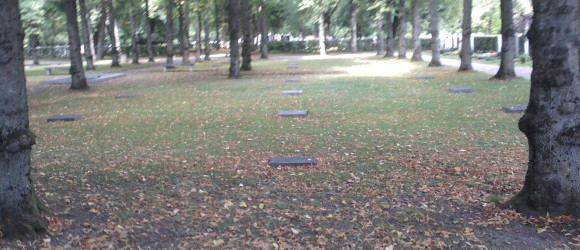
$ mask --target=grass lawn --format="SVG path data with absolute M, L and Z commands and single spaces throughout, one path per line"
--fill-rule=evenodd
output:
M 299 60 L 300 69 L 287 69 L 289 60 L 254 60 L 252 72 L 242 72 L 242 79 L 228 80 L 226 60 L 196 63 L 196 72 L 163 73 L 162 68 L 148 65 L 122 67 L 127 76 L 93 86 L 89 92 L 69 92 L 65 86 L 46 89 L 37 83 L 47 77 L 36 71 L 29 71 L 31 128 L 38 137 L 33 152 L 34 178 L 38 194 L 51 210 L 50 240 L 21 243 L 27 246 L 61 246 L 79 248 L 248 248 L 383 248 L 389 246 L 412 248 L 553 248 L 578 247 L 578 222 L 566 217 L 527 219 L 510 210 L 501 210 L 496 206 L 517 193 L 523 184 L 527 160 L 527 142 L 516 126 L 521 114 L 506 114 L 499 111 L 503 105 L 527 105 L 530 84 L 522 78 L 507 82 L 487 81 L 489 76 L 478 73 L 456 73 L 455 68 L 428 68 L 426 62 L 416 63 L 379 57 L 350 59 Z M 319 163 L 313 167 L 268 167 L 269 157 L 315 156 Z M 48 117 L 62 114 L 83 114 L 87 117 L 82 121 L 46 123 Z M 275 114 L 282 109 L 308 109 L 309 115 L 302 118 L 281 118 Z M 448 93 L 448 87 L 472 87 L 476 92 L 465 94 Z M 304 95 L 284 96 L 281 91 L 302 88 Z M 140 94 L 137 99 L 114 99 L 118 94 Z M 284 83 L 286 78 L 301 78 L 299 83 Z M 435 76 L 429 80 L 417 80 L 414 76 Z

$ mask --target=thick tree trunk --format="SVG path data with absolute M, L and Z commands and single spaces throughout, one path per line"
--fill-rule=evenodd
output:
M 128 0 L 129 10 L 130 27 L 131 31 L 131 44 L 132 64 L 139 64 L 139 51 L 137 41 L 137 27 L 138 25 L 135 16 L 134 6 L 133 0 Z
M 512 13 L 513 5 L 512 0 L 501 0 L 500 4 L 501 14 L 501 25 L 502 41 L 501 58 L 500 67 L 497 73 L 490 79 L 505 80 L 512 79 L 516 77 L 515 72 L 515 65 L 514 61 L 516 49 L 515 46 L 515 32 L 513 24 L 513 11 Z
M 319 12 L 318 29 L 319 47 L 320 55 L 324 56 L 326 55 L 325 38 L 325 34 L 324 15 L 324 9 L 322 5 L 319 5 L 318 8 L 319 8 Z
M 421 31 L 420 22 L 419 7 L 420 4 L 419 0 L 413 0 L 412 4 L 413 11 L 412 9 L 413 21 L 413 32 L 414 50 L 411 59 L 413 61 L 422 61 L 422 50 L 420 36 Z
M 251 62 L 252 42 L 250 22 L 250 17 L 249 13 L 250 11 L 249 0 L 241 0 L 241 8 L 242 30 L 243 35 L 242 50 L 242 61 L 241 70 L 245 71 L 249 71 L 252 69 Z
M 268 59 L 269 57 L 268 52 L 269 34 L 268 27 L 268 23 L 267 16 L 265 10 L 265 5 L 264 0 L 261 1 L 260 12 L 260 43 L 261 59 Z
M 405 36 L 406 32 L 406 15 L 405 0 L 400 0 L 399 3 L 399 13 L 398 17 L 399 21 L 398 30 L 398 49 L 399 47 L 398 54 L 398 58 L 401 59 L 405 59 L 406 57 L 406 49 L 407 49 Z
M 460 55 L 460 66 L 458 71 L 473 71 L 472 65 L 472 61 L 471 38 L 471 22 L 472 4 L 472 0 L 463 0 L 463 11 L 462 34 L 462 39 Z
M 576 0 L 533 0 L 534 17 L 528 36 L 532 47 L 531 52 L 534 63 L 532 71 L 530 100 L 526 112 L 519 122 L 519 128 L 526 135 L 529 145 L 529 165 L 522 191 L 506 205 L 528 215 L 570 215 L 580 219 L 580 89 L 579 52 L 580 25 L 578 17 L 580 10 L 580 2 Z
M 357 21 L 358 7 L 354 0 L 351 0 L 350 5 L 351 5 L 350 28 L 350 39 L 351 51 L 352 53 L 356 53 L 358 52 L 357 39 Z
M 89 90 L 84 71 L 83 66 L 82 56 L 80 50 L 81 44 L 78 25 L 77 17 L 76 0 L 62 0 L 61 3 L 66 15 L 67 23 L 68 39 L 70 54 L 71 66 L 69 72 L 71 75 L 72 80 L 70 90 Z
M 178 10 L 179 11 L 180 33 L 180 43 L 182 54 L 182 62 L 185 63 L 189 62 L 189 58 L 190 54 L 189 55 L 190 46 L 189 48 L 190 43 L 189 36 L 189 20 L 190 22 L 189 13 L 189 1 L 185 0 Z
M 174 4 L 173 0 L 166 0 L 166 21 L 165 25 L 166 37 L 166 64 L 173 64 L 174 51 L 173 46 L 174 35 L 173 34 L 173 12 Z
M 215 32 L 216 30 L 215 44 L 216 50 L 220 50 L 221 46 L 220 41 L 220 23 L 221 25 L 220 18 L 219 19 L 220 15 L 219 7 L 216 0 L 215 7 L 215 20 L 214 18 L 215 24 Z
M 438 67 L 442 65 L 440 58 L 440 48 L 439 29 L 438 0 L 429 0 L 430 20 L 430 31 L 432 36 L 431 41 L 431 45 L 432 55 L 431 60 L 428 67 Z
M 195 49 L 195 58 L 196 62 L 202 61 L 201 56 L 202 47 L 201 24 L 201 14 L 198 10 L 198 12 L 195 12 L 194 16 L 195 22 L 194 20 L 195 30 L 196 34 L 195 35 L 196 44 Z
M 33 65 L 39 65 L 38 47 L 39 45 L 39 35 L 37 34 L 31 34 L 29 38 L 29 47 L 30 45 L 33 61 Z
M 104 59 L 104 50 L 105 34 L 107 15 L 107 10 L 106 3 L 102 2 L 101 10 L 101 14 L 97 28 L 97 35 L 96 54 L 97 60 L 101 60 Z
M 204 12 L 204 38 L 205 49 L 204 51 L 205 53 L 204 60 L 209 62 L 211 53 L 210 36 L 210 28 L 209 23 L 210 17 L 209 19 L 209 14 L 206 10 L 206 12 Z
M 155 62 L 152 46 L 152 31 L 153 21 L 150 17 L 149 12 L 149 0 L 145 0 L 145 14 L 147 37 L 147 46 L 148 58 L 148 62 Z
M 229 78 L 240 78 L 240 71 L 239 48 L 239 41 L 238 43 L 239 35 L 239 18 L 238 14 L 239 10 L 238 4 L 238 0 L 228 0 L 227 8 L 228 10 L 228 18 L 230 38 L 230 59 Z
M 90 18 L 88 14 L 88 11 L 86 7 L 85 0 L 79 0 L 81 21 L 81 28 L 83 35 L 84 52 L 86 63 L 86 70 L 96 70 L 93 59 L 94 49 L 93 45 L 92 32 L 90 22 Z
M 31 171 L 31 149 L 35 142 L 34 136 L 29 128 L 27 97 L 25 81 L 23 40 L 24 34 L 20 17 L 19 4 L 17 0 L 5 0 L 0 2 L 0 42 L 1 46 L 0 51 L 0 101 L 0 141 L 0 179 L 0 233 L 6 238 L 27 239 L 34 239 L 39 234 L 46 232 L 47 222 L 40 214 L 41 206 L 36 196 L 30 175 Z
M 120 67 L 119 58 L 118 44 L 117 36 L 115 31 L 116 27 L 116 17 L 112 0 L 107 0 L 108 11 L 109 15 L 109 23 L 108 30 L 111 43 L 112 50 L 111 54 L 112 58 L 112 62 L 111 67 Z
M 386 23 L 385 23 L 387 35 L 386 40 L 386 48 L 385 57 L 394 57 L 395 50 L 394 49 L 394 35 L 393 28 L 392 13 L 391 11 L 387 11 L 385 15 L 385 17 Z
M 376 14 L 376 18 L 375 22 L 376 26 L 376 32 L 377 44 L 378 50 L 377 55 L 381 55 L 385 54 L 385 46 L 383 32 L 383 15 L 380 9 L 378 9 Z

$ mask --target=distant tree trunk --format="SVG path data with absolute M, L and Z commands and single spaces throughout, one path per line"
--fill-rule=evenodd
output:
M 92 36 L 92 32 L 90 22 L 90 17 L 88 16 L 88 12 L 86 7 L 85 0 L 79 0 L 81 21 L 81 28 L 83 35 L 84 52 L 86 63 L 86 70 L 96 70 L 93 59 L 94 49 Z
M 39 65 L 39 57 L 38 53 L 39 39 L 39 35 L 37 34 L 31 34 L 29 38 L 29 45 L 31 49 L 33 61 L 33 65 Z
M 165 26 L 166 34 L 166 51 L 167 55 L 166 60 L 166 64 L 173 64 L 174 51 L 173 46 L 174 35 L 173 34 L 173 12 L 174 4 L 173 0 L 166 0 L 166 22 Z
M 210 37 L 209 14 L 206 10 L 206 12 L 204 12 L 204 35 L 205 51 L 205 55 L 204 60 L 209 62 L 211 53 Z
M 375 22 L 376 24 L 377 42 L 378 50 L 377 55 L 383 55 L 385 52 L 385 46 L 383 32 L 383 15 L 380 9 L 378 9 L 376 14 L 376 18 Z
M 430 31 L 432 36 L 431 41 L 432 57 L 428 67 L 438 67 L 442 65 L 440 58 L 440 50 L 439 27 L 438 4 L 438 0 L 430 0 L 429 4 L 430 14 Z
M 145 13 L 147 37 L 147 46 L 148 58 L 148 62 L 155 62 L 152 46 L 152 29 L 153 21 L 150 17 L 149 12 L 149 0 L 145 0 Z
M 260 10 L 261 8 L 260 17 L 260 34 L 261 32 L 260 39 L 261 37 L 260 43 L 261 59 L 267 59 L 269 58 L 268 51 L 269 36 L 268 26 L 268 22 L 265 10 L 264 8 L 265 8 L 264 0 L 262 0 Z
M 411 58 L 411 61 L 422 61 L 422 49 L 420 37 L 421 30 L 420 23 L 419 7 L 420 3 L 419 0 L 413 0 L 412 4 L 413 12 L 412 10 L 413 20 L 413 32 L 414 50 L 413 54 Z
M 82 56 L 80 50 L 81 43 L 80 38 L 77 17 L 76 0 L 62 0 L 61 4 L 62 9 L 64 9 L 66 15 L 67 23 L 68 40 L 70 53 L 71 66 L 69 71 L 71 75 L 72 80 L 70 90 L 89 90 L 84 71 L 83 66 Z
M 135 16 L 134 6 L 133 0 L 128 0 L 129 10 L 130 27 L 131 31 L 131 44 L 132 64 L 139 64 L 139 51 L 137 41 L 137 27 L 138 25 Z
M 215 29 L 216 33 L 215 44 L 216 50 L 220 50 L 221 46 L 220 41 L 220 25 L 221 23 L 219 18 L 220 16 L 219 5 L 218 7 L 217 0 L 214 6 L 215 6 Z
M 532 0 L 534 12 L 533 22 L 528 35 L 532 49 L 531 54 L 534 62 L 531 80 L 531 90 L 529 102 L 526 112 L 519 122 L 519 128 L 526 135 L 529 145 L 529 164 L 523 188 L 506 206 L 514 208 L 518 211 L 527 215 L 569 215 L 580 219 L 580 87 L 579 42 L 580 32 L 578 14 L 580 10 L 580 2 L 576 0 Z
M 180 28 L 180 37 L 181 42 L 180 44 L 182 52 L 182 62 L 185 63 L 189 62 L 189 54 L 190 46 L 189 48 L 190 43 L 189 36 L 189 22 L 190 20 L 189 15 L 189 1 L 185 0 L 180 6 L 178 10 L 179 14 Z
M 515 46 L 515 32 L 513 22 L 513 12 L 512 14 L 513 5 L 512 0 L 501 0 L 500 4 L 501 14 L 501 25 L 502 41 L 501 58 L 500 67 L 497 73 L 490 79 L 505 80 L 512 79 L 516 77 L 515 72 L 515 65 L 514 61 L 516 49 Z
M 238 44 L 239 34 L 239 18 L 238 14 L 239 10 L 238 4 L 238 0 L 228 0 L 227 8 L 228 10 L 228 18 L 230 38 L 230 59 L 229 78 L 239 78 L 240 76 L 239 48 L 239 42 Z
M 472 0 L 463 0 L 463 11 L 462 34 L 462 43 L 460 54 L 460 58 L 461 63 L 458 71 L 473 71 L 472 65 L 472 61 L 471 38 L 471 22 L 472 4 Z
M 194 15 L 194 19 L 195 31 L 196 32 L 195 37 L 196 42 L 195 51 L 195 55 L 196 61 L 202 61 L 201 56 L 202 45 L 201 26 L 201 12 L 197 11 Z
M 0 200 L 0 233 L 7 239 L 28 239 L 33 240 L 40 234 L 46 232 L 48 224 L 47 220 L 43 218 L 40 212 L 43 207 L 38 200 L 31 178 L 31 149 L 35 142 L 35 138 L 29 128 L 29 124 L 25 75 L 24 68 L 24 56 L 23 43 L 24 33 L 20 17 L 19 0 L 5 0 L 0 2 L 0 44 L 2 44 L 2 53 L 0 57 L 0 101 L 0 151 Z
M 398 39 L 399 37 L 398 46 L 399 44 L 398 57 L 400 59 L 405 59 L 406 57 L 406 49 L 407 49 L 405 36 L 406 32 L 406 13 L 405 0 L 399 0 L 399 13 L 398 17 L 399 21 L 398 30 Z
M 112 62 L 111 67 L 120 67 L 119 60 L 119 54 L 116 36 L 115 32 L 116 24 L 116 16 L 114 10 L 113 1 L 111 0 L 107 0 L 108 9 L 109 15 L 109 23 L 108 30 L 111 43 L 112 51 Z
M 318 30 L 319 34 L 318 33 L 319 41 L 319 45 L 320 55 L 324 56 L 326 55 L 325 40 L 325 34 L 324 15 L 324 9 L 322 5 L 321 4 L 318 6 L 319 10 Z
M 105 34 L 107 15 L 107 10 L 106 3 L 102 2 L 100 19 L 97 28 L 97 36 L 96 53 L 97 59 L 100 60 L 104 59 L 104 50 Z
M 241 12 L 243 40 L 242 45 L 242 61 L 241 70 L 245 71 L 249 71 L 252 69 L 251 62 L 252 42 L 250 22 L 250 17 L 249 13 L 250 11 L 249 0 L 241 0 Z
M 387 11 L 385 15 L 386 22 L 385 24 L 387 33 L 386 44 L 386 48 L 385 57 L 394 57 L 394 51 L 395 53 L 394 46 L 394 35 L 393 28 L 392 13 L 391 11 Z
M 350 39 L 351 51 L 352 53 L 356 53 L 358 52 L 357 41 L 357 19 L 358 7 L 354 0 L 350 0 L 351 11 L 350 22 L 351 27 L 350 28 Z

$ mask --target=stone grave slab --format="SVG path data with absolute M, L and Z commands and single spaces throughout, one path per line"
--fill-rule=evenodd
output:
M 76 121 L 84 118 L 86 116 L 82 115 L 57 115 L 59 116 L 54 116 L 47 119 L 47 122 L 51 122 L 64 121 L 68 122 L 71 121 Z
M 126 74 L 124 73 L 103 73 L 101 74 L 86 74 L 85 76 L 87 80 L 88 83 L 91 84 L 103 82 L 109 80 L 126 76 Z M 41 84 L 71 84 L 71 76 L 66 76 L 68 77 L 64 77 L 51 79 L 41 81 Z
M 299 95 L 303 93 L 303 90 L 286 90 L 282 92 L 284 95 Z
M 115 98 L 119 99 L 120 98 L 136 98 L 140 96 L 141 95 L 135 94 L 123 94 L 115 96 Z
M 502 111 L 506 113 L 522 113 L 526 111 L 527 109 L 527 105 L 517 105 L 515 106 L 506 106 L 502 107 Z
M 278 112 L 278 115 L 284 117 L 299 117 L 306 116 L 308 112 L 307 110 L 282 110 Z
M 313 157 L 290 157 L 286 158 L 273 158 L 269 159 L 268 165 L 273 167 L 280 166 L 313 166 L 317 163 L 315 158 Z
M 294 69 L 299 68 L 299 66 L 288 66 L 288 69 Z
M 285 82 L 301 82 L 301 79 L 299 78 L 289 78 L 291 79 L 286 79 Z
M 474 89 L 472 88 L 449 88 L 448 91 L 452 93 L 469 93 L 474 92 Z
M 434 79 L 434 77 L 432 76 L 416 76 L 415 79 L 423 80 Z

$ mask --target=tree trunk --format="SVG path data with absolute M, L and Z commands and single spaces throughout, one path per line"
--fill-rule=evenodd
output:
M 351 10 L 350 23 L 351 27 L 350 28 L 350 33 L 351 53 L 356 53 L 358 52 L 357 41 L 357 19 L 358 7 L 356 3 L 355 4 L 353 0 L 350 1 L 351 6 Z
M 319 41 L 319 47 L 320 55 L 324 56 L 326 55 L 325 40 L 325 34 L 324 15 L 324 9 L 322 5 L 319 5 L 319 14 L 318 27 L 319 35 L 318 33 Z
M 238 4 L 238 0 L 228 0 L 228 7 L 227 5 L 229 19 L 228 17 L 230 40 L 230 59 L 229 78 L 239 78 L 240 76 L 239 48 L 239 41 L 238 43 L 239 35 L 239 21 L 238 10 L 239 12 Z
M 463 11 L 462 34 L 462 39 L 460 55 L 460 59 L 461 63 L 458 71 L 473 71 L 472 65 L 472 61 L 471 38 L 471 22 L 472 4 L 472 0 L 463 0 Z
M 33 61 L 33 65 L 39 65 L 38 47 L 39 45 L 39 35 L 37 34 L 31 34 L 29 38 L 29 47 L 30 45 Z
M 116 36 L 115 32 L 116 24 L 116 17 L 112 0 L 107 0 L 108 9 L 109 15 L 109 23 L 108 30 L 111 43 L 112 51 L 112 62 L 111 67 L 120 67 L 119 58 L 119 54 Z
M 152 30 L 153 20 L 150 18 L 149 13 L 149 0 L 145 0 L 145 13 L 147 37 L 147 46 L 148 58 L 148 62 L 155 62 L 152 46 Z
M 37 235 L 46 232 L 47 222 L 40 213 L 42 207 L 36 196 L 30 175 L 31 171 L 31 149 L 35 142 L 34 136 L 29 128 L 27 97 L 25 80 L 23 40 L 25 35 L 21 24 L 19 4 L 17 0 L 5 0 L 0 2 L 0 35 L 1 52 L 0 57 L 0 101 L 0 146 L 0 195 L 0 232 L 6 239 L 36 239 Z
M 260 39 L 261 37 L 260 43 L 261 59 L 267 59 L 269 58 L 268 51 L 269 36 L 268 27 L 268 22 L 265 10 L 264 8 L 265 8 L 264 0 L 261 1 L 261 6 L 260 11 L 261 9 L 260 18 L 260 34 L 261 32 Z
M 215 27 L 216 35 L 215 42 L 216 50 L 220 50 L 221 46 L 220 41 L 220 14 L 219 7 L 216 0 L 215 7 Z
M 88 12 L 86 7 L 85 0 L 79 0 L 81 21 L 81 28 L 83 35 L 84 49 L 86 64 L 86 70 L 96 70 L 93 59 L 94 50 L 93 49 L 93 43 L 91 27 L 90 22 L 90 17 L 88 16 Z
M 173 33 L 173 9 L 174 5 L 173 0 L 166 0 L 166 21 L 165 25 L 166 33 L 166 54 L 167 52 L 166 60 L 166 64 L 173 64 L 174 51 L 173 46 L 173 42 L 174 38 Z
M 190 46 L 189 48 L 190 43 L 189 36 L 189 20 L 190 22 L 189 13 L 189 1 L 185 0 L 180 6 L 178 10 L 179 14 L 180 30 L 180 43 L 182 54 L 182 62 L 185 63 L 189 62 L 189 54 Z
M 129 10 L 130 27 L 131 31 L 131 44 L 132 64 L 139 64 L 139 51 L 137 41 L 137 27 L 138 25 L 136 21 L 133 3 L 133 0 L 128 0 Z
M 431 60 L 428 67 L 438 67 L 442 65 L 440 58 L 440 46 L 439 31 L 438 0 L 430 0 L 429 4 L 430 14 L 430 31 L 432 36 L 431 41 L 431 45 L 432 55 Z
M 195 33 L 196 31 L 195 38 L 196 42 L 195 51 L 195 58 L 196 62 L 202 61 L 201 56 L 202 47 L 201 24 L 201 14 L 198 10 L 194 15 L 195 23 Z
M 531 90 L 529 103 L 526 112 L 519 122 L 519 128 L 526 135 L 529 145 L 529 164 L 522 191 L 505 205 L 527 215 L 570 215 L 580 219 L 580 96 L 579 45 L 580 29 L 578 14 L 580 10 L 580 2 L 576 0 L 533 0 L 534 17 L 528 36 L 532 47 L 531 54 L 534 62 L 531 80 Z
M 97 28 L 98 28 L 97 33 L 96 55 L 97 59 L 100 60 L 104 59 L 104 50 L 105 34 L 107 15 L 107 10 L 106 3 L 102 2 L 101 10 L 101 14 Z
M 241 11 L 243 40 L 242 45 L 242 61 L 241 70 L 245 71 L 249 71 L 252 69 L 251 62 L 252 40 L 251 36 L 250 17 L 249 13 L 250 11 L 249 0 L 241 0 Z
M 383 16 L 382 11 L 378 8 L 376 15 L 376 21 L 375 19 L 377 38 L 377 42 L 378 50 L 377 55 L 383 55 L 385 52 L 385 46 L 383 32 Z
M 394 37 L 393 28 L 392 13 L 391 11 L 387 11 L 385 15 L 386 22 L 385 24 L 387 33 L 386 44 L 386 48 L 385 57 L 394 57 L 394 51 L 395 53 L 394 46 Z
M 490 79 L 505 80 L 512 79 L 516 77 L 515 72 L 515 65 L 514 61 L 515 55 L 515 32 L 513 24 L 513 12 L 512 14 L 513 5 L 512 0 L 501 0 L 500 4 L 501 14 L 501 25 L 502 41 L 501 58 L 500 67 L 497 73 Z
M 422 49 L 420 37 L 421 30 L 420 23 L 419 7 L 420 3 L 419 0 L 413 0 L 412 4 L 413 6 L 413 14 L 412 12 L 413 18 L 413 33 L 414 49 L 413 54 L 411 58 L 411 61 L 422 61 Z
M 84 71 L 83 66 L 82 56 L 80 50 L 81 45 L 78 24 L 77 17 L 76 0 L 62 0 L 61 3 L 66 15 L 67 23 L 68 40 L 70 53 L 71 66 L 69 72 L 71 75 L 72 80 L 70 90 L 89 90 Z
M 211 60 L 210 59 L 211 52 L 210 37 L 209 14 L 206 10 L 206 12 L 204 12 L 204 33 L 205 55 L 204 60 L 207 61 Z
M 399 40 L 398 46 L 399 44 L 398 57 L 400 59 L 405 59 L 406 57 L 406 41 L 405 37 L 406 31 L 406 15 L 405 0 L 400 0 L 399 3 L 399 13 L 398 17 L 399 21 L 398 30 L 398 36 Z

